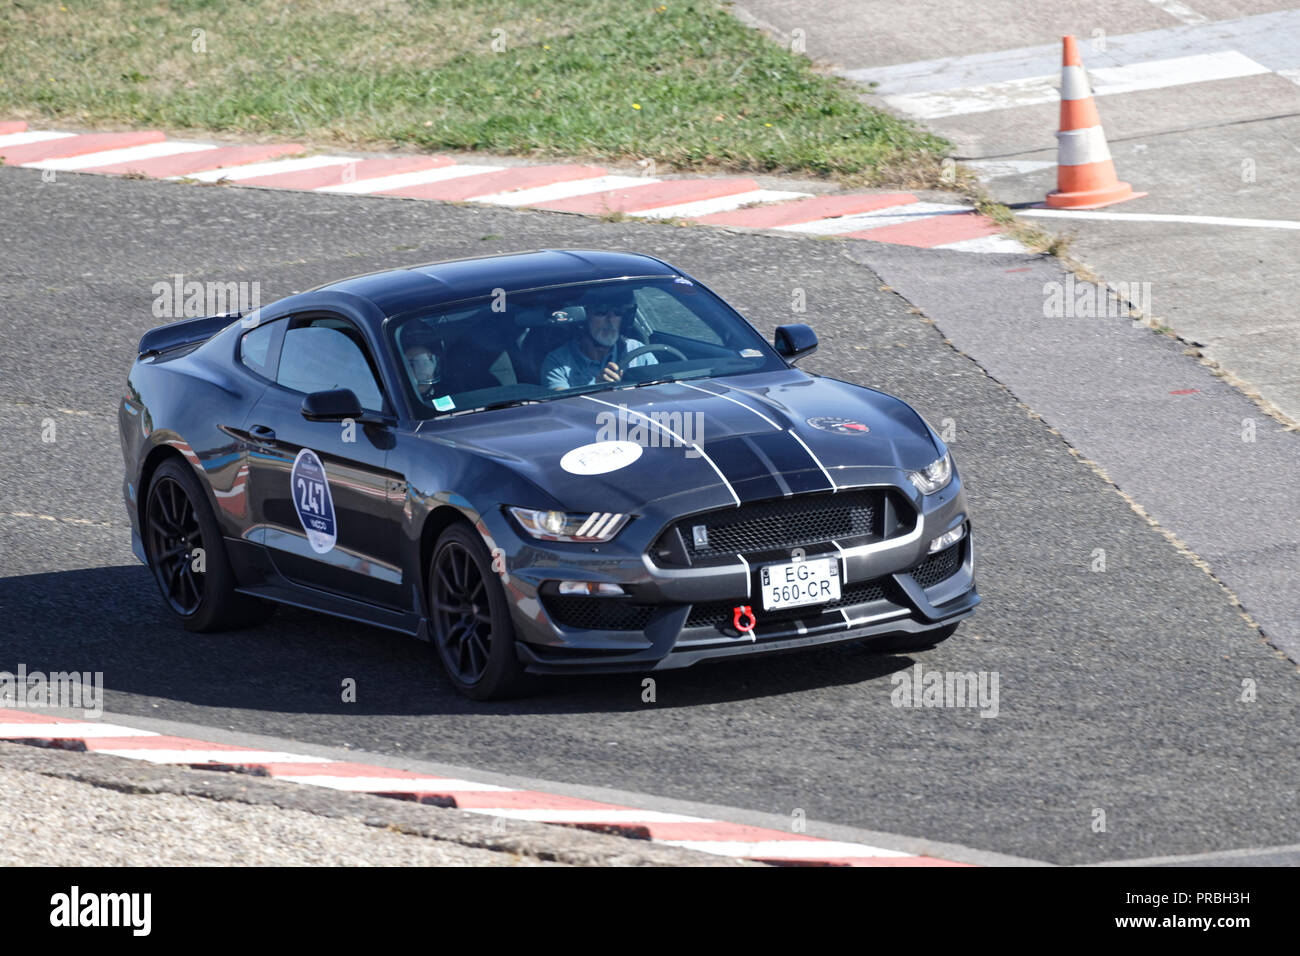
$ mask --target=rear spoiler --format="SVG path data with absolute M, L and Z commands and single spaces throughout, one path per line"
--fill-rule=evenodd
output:
M 142 358 L 182 346 L 203 342 L 241 318 L 243 312 L 187 319 L 149 330 L 142 336 L 138 347 L 138 356 Z

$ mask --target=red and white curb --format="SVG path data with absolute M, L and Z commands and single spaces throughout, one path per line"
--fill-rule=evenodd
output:
M 968 205 L 922 202 L 910 193 L 813 194 L 761 188 L 755 180 L 743 177 L 670 179 L 613 174 L 599 166 L 571 164 L 508 167 L 460 163 L 441 155 L 414 155 L 365 158 L 324 155 L 305 156 L 302 144 L 223 145 L 170 140 L 160 131 L 82 134 L 28 130 L 24 122 L 0 122 L 0 156 L 6 165 L 50 170 L 194 180 L 318 192 L 390 196 L 450 202 L 471 202 L 604 216 L 614 214 L 643 218 L 672 218 L 704 224 L 842 237 L 918 247 L 985 253 L 1024 253 L 1026 248 Z
M 269 751 L 168 735 L 117 724 L 54 717 L 25 711 L 0 708 L 0 739 L 63 749 L 101 753 L 153 763 L 260 773 L 288 782 L 408 800 L 497 817 L 571 826 L 667 844 L 719 855 L 781 865 L 824 866 L 961 866 L 965 864 L 857 843 L 830 840 L 708 818 L 649 810 L 455 778 L 424 775 L 411 771 L 279 751 Z

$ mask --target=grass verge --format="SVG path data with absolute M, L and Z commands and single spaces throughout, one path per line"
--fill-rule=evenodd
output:
M 845 82 L 816 73 L 808 61 L 742 24 L 714 0 L 654 3 L 635 0 L 249 0 L 58 0 L 8 5 L 0 24 L 0 116 L 87 126 L 157 126 L 165 129 L 288 138 L 352 147 L 478 150 L 505 154 L 654 161 L 675 168 L 815 174 L 882 186 L 921 180 L 936 167 L 947 143 L 910 123 L 861 103 Z

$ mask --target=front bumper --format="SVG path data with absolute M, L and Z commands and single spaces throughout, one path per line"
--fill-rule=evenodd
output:
M 646 538 L 595 548 L 540 549 L 537 541 L 522 541 L 505 521 L 491 531 L 512 558 L 506 580 L 520 657 L 530 672 L 551 674 L 664 670 L 689 666 L 706 659 L 778 652 L 822 644 L 937 630 L 971 615 L 980 601 L 974 582 L 974 549 L 963 493 L 957 479 L 939 494 L 912 499 L 917 511 L 916 525 L 893 537 L 852 547 L 808 548 L 806 558 L 833 557 L 841 573 L 841 600 L 832 603 L 764 613 L 757 583 L 759 567 L 739 558 L 726 566 L 663 568 L 645 554 Z M 556 593 L 559 580 L 614 582 L 629 592 L 627 597 L 561 597 Z M 929 541 L 959 526 L 967 533 L 955 544 L 931 557 Z M 751 606 L 756 622 L 752 631 L 744 634 L 733 626 L 735 606 Z

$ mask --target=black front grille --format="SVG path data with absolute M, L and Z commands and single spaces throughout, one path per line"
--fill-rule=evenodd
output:
M 859 605 L 882 599 L 886 596 L 882 578 L 843 586 L 839 599 L 819 605 L 809 605 L 769 612 L 761 611 L 759 607 L 752 608 L 756 616 L 762 621 L 801 618 L 818 615 L 824 611 Z M 704 627 L 731 628 L 734 624 L 734 608 L 744 602 L 739 599 L 735 601 L 700 603 L 693 606 L 687 620 L 686 627 Z
M 689 563 L 718 556 L 782 550 L 886 534 L 885 493 L 877 488 L 833 494 L 803 495 L 744 504 L 737 508 L 711 512 L 679 520 L 662 535 L 654 547 L 656 558 L 671 560 L 672 553 L 683 548 Z M 695 530 L 701 526 L 707 535 L 707 542 L 697 545 Z M 890 524 L 897 525 L 898 519 L 893 516 L 900 506 L 890 506 Z M 680 533 L 680 546 L 673 540 Z
M 912 569 L 911 574 L 916 581 L 923 589 L 931 587 L 953 576 L 962 565 L 962 541 L 946 549 L 928 558 Z
M 577 595 L 550 595 L 545 597 L 545 603 L 550 617 L 559 625 L 578 629 L 601 630 L 642 630 L 648 623 L 656 607 L 651 605 L 635 604 L 623 599 L 606 597 L 593 597 Z

